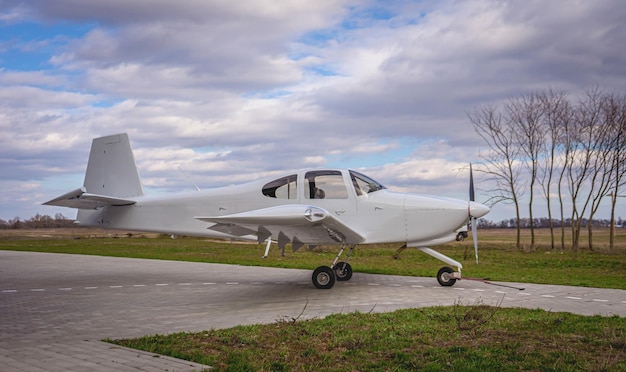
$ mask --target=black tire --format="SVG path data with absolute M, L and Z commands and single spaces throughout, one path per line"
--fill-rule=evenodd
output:
M 312 281 L 315 287 L 319 289 L 329 289 L 333 287 L 335 283 L 336 278 L 335 273 L 330 267 L 326 266 L 320 266 L 314 270 L 312 277 Z
M 463 232 L 459 232 L 456 237 L 456 241 L 464 241 L 465 238 L 465 234 Z
M 350 264 L 346 262 L 340 262 L 333 266 L 337 282 L 338 281 L 347 281 L 351 279 L 353 272 L 352 268 Z
M 454 285 L 457 279 L 453 278 L 451 274 L 455 273 L 454 272 L 453 268 L 447 267 L 443 267 L 438 271 L 437 276 L 438 283 L 442 286 L 446 287 Z

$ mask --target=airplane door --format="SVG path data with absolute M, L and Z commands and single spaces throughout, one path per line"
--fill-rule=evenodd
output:
M 352 216 L 356 215 L 356 202 L 354 193 L 347 186 L 348 175 L 344 176 L 340 170 L 317 170 L 311 171 L 305 173 L 303 182 L 304 202 L 316 206 L 323 208 L 337 217 Z

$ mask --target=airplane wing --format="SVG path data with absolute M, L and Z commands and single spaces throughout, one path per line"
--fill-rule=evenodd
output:
M 42 204 L 47 205 L 60 206 L 81 209 L 98 209 L 107 206 L 118 206 L 131 205 L 137 202 L 133 200 L 120 198 L 109 196 L 87 193 L 85 188 L 83 187 L 62 195 Z
M 313 245 L 342 243 L 351 244 L 361 243 L 364 239 L 360 234 L 336 218 L 329 212 L 319 207 L 297 204 L 293 204 L 260 209 L 228 215 L 220 216 L 199 216 L 194 218 L 214 224 L 209 229 L 237 236 L 257 235 L 259 243 L 273 236 L 278 242 L 279 246 L 282 250 L 287 243 L 291 242 L 295 251 L 305 244 Z

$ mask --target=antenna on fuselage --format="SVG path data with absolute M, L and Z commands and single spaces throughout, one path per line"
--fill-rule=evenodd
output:
M 189 182 L 193 185 L 196 190 L 196 191 L 200 191 L 200 189 L 193 181 L 183 169 L 179 164 L 178 168 L 183 174 Z

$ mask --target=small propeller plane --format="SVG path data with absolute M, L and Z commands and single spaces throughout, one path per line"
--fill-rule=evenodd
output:
M 459 228 L 471 221 L 477 261 L 476 219 L 491 211 L 488 207 L 474 201 L 473 183 L 470 170 L 470 201 L 405 193 L 392 192 L 375 180 L 355 170 L 326 168 L 304 170 L 233 186 L 187 192 L 168 196 L 145 196 L 128 136 L 124 133 L 93 139 L 83 186 L 49 201 L 43 204 L 78 209 L 77 222 L 81 225 L 115 229 L 231 239 L 255 240 L 260 244 L 267 241 L 267 250 L 273 240 L 283 252 L 290 242 L 294 252 L 306 245 L 313 249 L 316 245 L 329 244 L 340 246 L 337 256 L 329 266 L 321 266 L 314 270 L 312 280 L 315 287 L 321 289 L 331 289 L 337 281 L 348 281 L 352 276 L 352 267 L 347 261 L 357 244 L 386 243 L 404 243 L 404 247 L 414 247 L 456 268 L 442 267 L 436 275 L 441 286 L 452 286 L 461 276 L 461 263 L 428 247 L 454 241 Z M 345 261 L 339 261 L 345 249 L 349 249 Z

